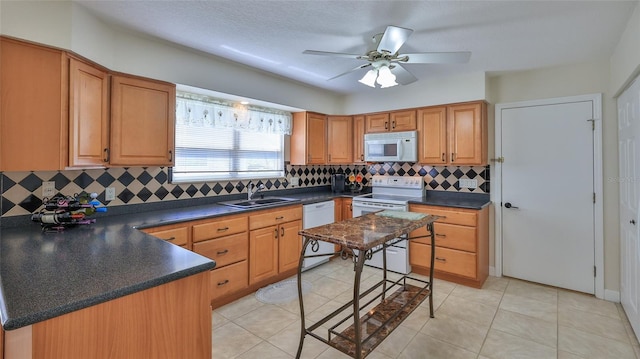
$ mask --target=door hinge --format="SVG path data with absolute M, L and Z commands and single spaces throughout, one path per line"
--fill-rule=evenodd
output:
M 504 157 L 499 157 L 495 158 L 489 160 L 492 162 L 504 163 Z
M 595 278 L 597 276 L 597 272 L 596 268 L 598 267 L 594 266 L 593 269 L 593 273 Z
M 593 196 L 593 203 L 596 203 L 596 194 L 594 191 Z
M 593 119 L 590 119 L 586 121 L 590 121 L 592 126 L 592 131 L 595 131 L 595 121 L 597 120 Z

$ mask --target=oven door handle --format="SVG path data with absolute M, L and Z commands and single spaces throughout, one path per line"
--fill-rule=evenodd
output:
M 370 204 L 366 202 L 352 202 L 352 206 L 357 207 L 384 210 L 384 209 L 397 210 L 405 210 L 406 206 L 402 205 L 394 205 L 388 204 L 382 205 Z

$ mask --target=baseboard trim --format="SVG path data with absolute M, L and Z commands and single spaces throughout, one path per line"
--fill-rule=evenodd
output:
M 615 291 L 606 289 L 604 291 L 604 300 L 611 301 L 611 302 L 620 303 L 620 295 L 619 291 Z

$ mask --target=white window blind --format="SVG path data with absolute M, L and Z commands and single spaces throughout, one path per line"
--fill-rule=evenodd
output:
M 175 165 L 172 171 L 172 182 L 196 182 L 238 179 L 267 178 L 282 177 L 284 173 L 284 134 L 291 129 L 291 113 L 268 112 L 263 109 L 259 110 L 231 105 L 213 99 L 197 97 L 187 94 L 178 94 L 176 105 Z

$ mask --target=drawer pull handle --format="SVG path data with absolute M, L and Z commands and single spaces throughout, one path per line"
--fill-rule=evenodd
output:
M 225 281 L 219 282 L 218 281 L 217 286 L 221 286 L 225 285 L 230 281 L 227 279 L 223 280 Z
M 230 228 L 228 227 L 224 227 L 222 228 L 218 228 L 217 231 L 220 232 L 226 231 Z
M 438 237 L 444 237 L 442 238 L 446 237 L 446 234 L 440 234 L 436 233 L 435 236 Z
M 170 237 L 166 239 L 163 239 L 167 241 L 172 241 L 176 239 L 176 238 L 177 237 L 174 236 Z
M 436 257 L 435 259 L 442 262 L 446 262 L 446 258 L 444 258 Z
M 285 218 L 284 216 L 279 216 L 275 218 L 277 220 L 281 220 Z
M 283 228 L 282 226 L 281 231 L 280 237 L 284 237 L 285 233 L 284 226 Z
M 275 228 L 274 237 L 276 239 L 278 239 L 278 230 L 279 229 Z
M 227 249 L 225 249 L 221 251 L 217 251 L 217 255 L 223 255 L 228 253 L 230 251 Z
M 445 153 L 442 153 L 442 160 L 441 158 L 442 162 L 446 162 L 445 155 Z

